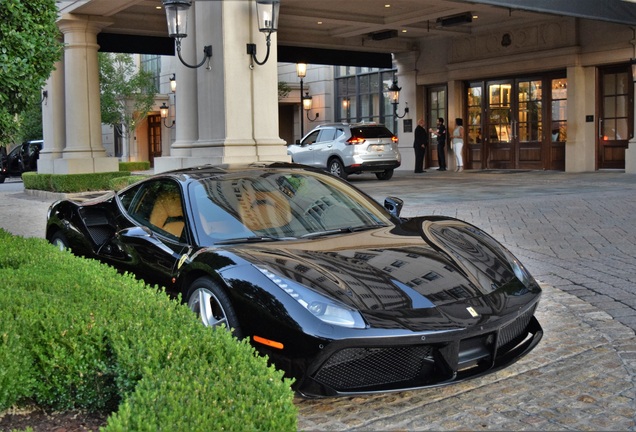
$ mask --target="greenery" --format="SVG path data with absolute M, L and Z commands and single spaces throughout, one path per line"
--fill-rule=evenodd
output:
M 288 96 L 288 95 L 291 91 L 291 87 L 285 82 L 279 81 L 278 84 L 278 98 L 279 100 L 284 98 Z
M 297 431 L 297 412 L 289 382 L 245 341 L 238 341 L 226 330 L 206 328 L 186 306 L 169 298 L 163 291 L 145 285 L 130 274 L 120 274 L 111 267 L 58 250 L 43 239 L 16 237 L 0 229 L 0 346 L 0 411 L 33 403 L 48 410 L 81 410 L 111 413 L 104 431 L 207 430 L 262 430 Z
M 131 132 L 144 120 L 154 104 L 156 91 L 153 73 L 138 69 L 135 64 L 132 55 L 128 54 L 98 53 L 99 64 L 101 121 L 118 129 L 125 140 L 131 140 Z
M 55 0 L 0 0 L 0 145 L 5 146 L 10 143 L 19 141 L 17 135 L 20 125 L 20 114 L 39 104 L 41 97 L 41 90 L 54 68 L 54 63 L 61 58 L 62 48 L 59 32 L 55 23 L 57 15 Z
M 150 169 L 150 162 L 148 161 L 137 161 L 133 162 L 119 162 L 119 170 L 122 171 L 145 171 Z
M 72 193 L 105 190 L 112 190 L 111 183 L 113 179 L 130 176 L 130 172 L 122 171 L 110 172 L 79 174 L 39 174 L 35 172 L 27 172 L 22 174 L 22 177 L 25 189 L 46 191 L 62 193 Z

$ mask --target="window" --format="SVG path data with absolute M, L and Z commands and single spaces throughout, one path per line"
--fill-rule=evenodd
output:
M 567 140 L 567 79 L 563 78 L 552 80 L 551 105 L 552 116 L 551 137 L 551 142 L 562 142 Z
M 140 62 L 141 62 L 141 69 L 145 71 L 153 73 L 154 89 L 157 94 L 160 92 L 160 83 L 161 65 L 161 61 L 160 56 L 156 55 L 152 55 L 142 54 Z

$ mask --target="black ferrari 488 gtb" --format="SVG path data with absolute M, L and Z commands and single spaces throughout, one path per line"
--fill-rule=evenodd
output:
M 95 258 L 122 271 L 131 272 L 148 283 L 163 286 L 168 293 L 181 294 L 184 302 L 209 326 L 225 325 L 239 338 L 248 338 L 255 348 L 295 381 L 294 390 L 306 397 L 337 396 L 404 390 L 453 383 L 495 371 L 513 363 L 536 347 L 544 332 L 534 316 L 542 289 L 521 263 L 501 244 L 479 228 L 460 220 L 442 216 L 400 217 L 401 199 L 388 196 L 383 206 L 347 182 L 320 170 L 284 162 L 234 167 L 196 167 L 154 175 L 120 191 L 82 202 L 67 200 L 55 202 L 49 210 L 46 232 L 47 240 L 80 256 Z

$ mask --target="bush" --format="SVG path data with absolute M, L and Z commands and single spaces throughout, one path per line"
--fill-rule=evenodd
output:
M 143 175 L 130 175 L 132 176 L 118 177 L 114 178 L 109 181 L 109 190 L 113 190 L 118 191 L 147 177 Z
M 117 172 L 89 173 L 85 174 L 39 174 L 35 172 L 27 172 L 22 174 L 22 177 L 25 189 L 32 189 L 63 193 L 72 193 L 102 190 L 110 190 L 110 181 L 115 178 L 129 176 L 131 172 L 119 171 Z
M 119 171 L 127 171 L 131 172 L 136 171 L 145 171 L 150 169 L 150 161 L 138 161 L 136 162 L 119 162 Z
M 129 274 L 119 274 L 113 268 L 92 260 L 75 257 L 69 252 L 61 252 L 42 239 L 15 237 L 0 229 L 0 348 L 0 410 L 34 401 L 41 407 L 56 410 L 79 409 L 112 412 L 105 429 L 114 431 L 133 430 L 296 430 L 296 410 L 290 383 L 245 341 L 238 342 L 227 330 L 205 328 L 187 307 L 171 299 L 162 291 L 145 285 Z

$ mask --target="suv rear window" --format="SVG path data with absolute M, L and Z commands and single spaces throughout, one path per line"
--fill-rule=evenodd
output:
M 351 132 L 352 136 L 356 138 L 390 138 L 394 135 L 390 130 L 383 126 L 357 126 L 359 127 L 351 126 Z

